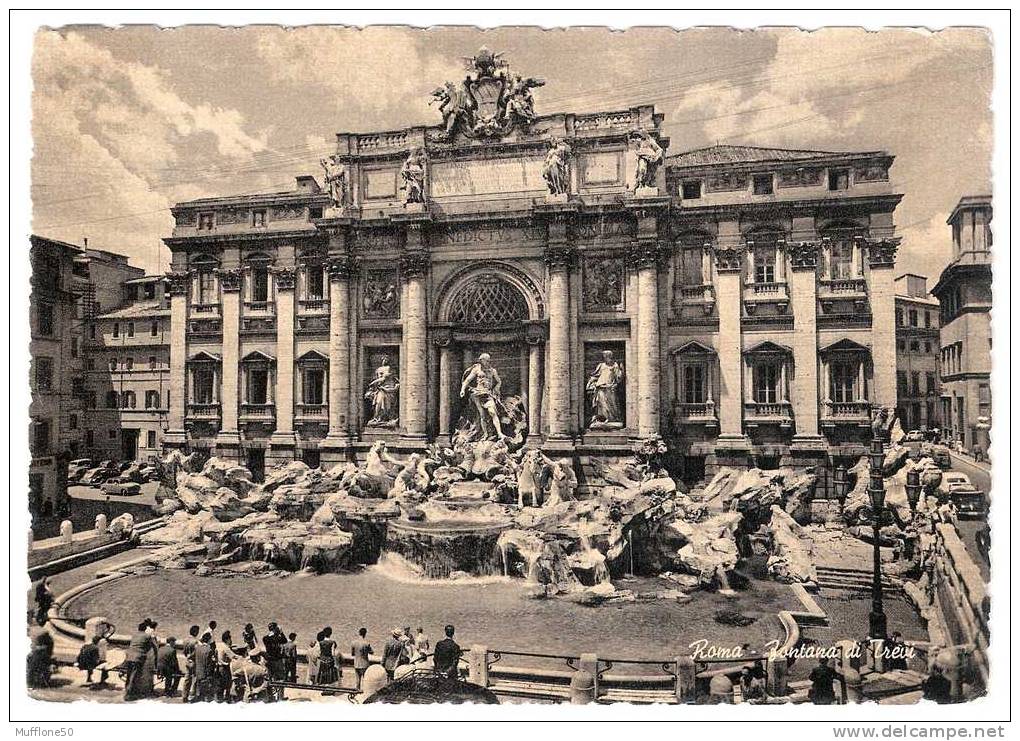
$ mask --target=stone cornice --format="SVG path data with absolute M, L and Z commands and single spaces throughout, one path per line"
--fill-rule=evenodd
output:
M 193 244 L 198 245 L 251 242 L 279 241 L 301 239 L 315 239 L 321 234 L 318 230 L 311 228 L 302 230 L 244 232 L 197 234 L 189 236 L 180 236 L 164 237 L 162 241 L 169 247 L 179 247 Z

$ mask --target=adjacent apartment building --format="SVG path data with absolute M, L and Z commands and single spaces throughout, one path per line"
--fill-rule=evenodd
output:
M 30 440 L 29 507 L 33 518 L 48 517 L 65 513 L 67 505 L 66 481 L 68 461 L 81 454 L 84 407 L 84 381 L 82 371 L 82 320 L 79 300 L 83 290 L 82 281 L 75 271 L 75 259 L 80 253 L 80 248 L 60 241 L 32 235 L 30 242 L 31 279 L 29 316 L 30 326 Z
M 88 323 L 86 370 L 89 412 L 84 437 L 93 458 L 125 461 L 146 459 L 160 455 L 169 401 L 169 298 L 165 276 L 131 277 L 116 284 L 118 301 L 109 303 L 111 309 L 98 314 Z
M 915 274 L 903 274 L 896 279 L 895 307 L 896 315 L 896 350 L 897 415 L 904 430 L 932 429 L 940 426 L 939 402 L 940 314 L 939 303 L 927 292 L 927 277 Z
M 942 390 L 942 412 L 945 428 L 953 441 L 958 441 L 969 451 L 977 447 L 986 452 L 992 413 L 992 395 L 990 382 L 992 341 L 990 321 L 992 302 L 992 234 L 990 225 L 992 218 L 992 196 L 977 195 L 962 197 L 947 221 L 952 230 L 953 256 L 932 291 L 940 303 L 941 318 L 940 351 Z
M 486 352 L 500 375 L 502 398 L 516 397 L 527 418 L 528 444 L 573 457 L 628 455 L 636 438 L 666 437 L 684 477 L 695 481 L 721 466 L 836 465 L 864 453 L 874 406 L 896 407 L 896 328 L 894 323 L 895 209 L 901 197 L 889 184 L 893 156 L 883 151 L 839 152 L 719 145 L 669 156 L 662 115 L 649 106 L 587 114 L 529 115 L 525 100 L 512 117 L 490 100 L 510 79 L 479 56 L 471 90 L 490 117 L 472 122 L 473 114 L 395 131 L 338 134 L 323 185 L 303 175 L 291 191 L 195 200 L 176 204 L 171 237 L 170 394 L 166 445 L 199 448 L 245 463 L 257 473 L 269 464 L 299 458 L 314 465 L 360 457 L 376 439 L 405 452 L 450 439 L 469 409 L 461 394 L 463 374 Z M 590 379 L 612 383 L 594 415 Z

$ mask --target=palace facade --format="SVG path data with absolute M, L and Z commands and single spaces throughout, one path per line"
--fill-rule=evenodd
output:
M 528 443 L 584 462 L 587 456 L 626 454 L 637 438 L 665 437 L 685 478 L 699 479 L 720 465 L 828 464 L 864 452 L 873 406 L 896 407 L 893 273 L 897 244 L 893 215 L 900 198 L 888 184 L 892 155 L 717 146 L 668 156 L 661 116 L 650 105 L 603 113 L 534 115 L 529 89 L 542 81 L 519 77 L 480 55 L 465 83 L 436 90 L 444 124 L 365 134 L 339 133 L 323 185 L 305 175 L 287 192 L 194 200 L 175 205 L 171 263 L 169 409 L 165 445 L 201 449 L 245 463 L 257 473 L 273 463 L 301 458 L 313 466 L 352 459 L 380 438 L 399 451 L 451 440 L 467 410 L 465 372 L 485 353 L 500 376 L 498 395 L 525 413 Z
M 988 194 L 962 197 L 947 221 L 952 230 L 953 256 L 932 291 L 939 301 L 941 310 L 940 357 L 941 364 L 943 420 L 948 439 L 960 442 L 968 452 L 978 448 L 987 454 L 992 413 L 991 369 L 992 247 L 992 199 Z

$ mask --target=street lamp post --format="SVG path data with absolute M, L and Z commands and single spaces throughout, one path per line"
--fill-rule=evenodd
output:
M 872 640 L 885 640 L 887 636 L 887 620 L 883 607 L 881 568 L 880 533 L 886 511 L 884 482 L 882 474 L 884 459 L 884 442 L 880 433 L 876 431 L 871 441 L 870 464 L 870 480 L 868 492 L 871 503 L 871 517 L 873 528 L 873 562 L 872 609 L 869 615 L 869 635 Z

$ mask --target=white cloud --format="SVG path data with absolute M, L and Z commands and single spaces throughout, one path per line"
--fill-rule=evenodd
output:
M 245 165 L 267 150 L 267 132 L 249 133 L 242 112 L 202 103 L 192 104 L 175 92 L 172 77 L 158 68 L 116 58 L 110 51 L 73 32 L 40 31 L 36 36 L 33 60 L 34 227 L 50 235 L 78 242 L 83 234 L 92 236 L 89 243 L 136 257 L 140 265 L 159 270 L 166 256 L 158 250 L 158 236 L 168 235 L 172 224 L 167 210 L 173 195 L 184 181 L 202 181 L 213 169 Z M 198 187 L 184 189 L 196 195 L 206 195 Z M 145 234 L 145 245 L 139 245 L 137 234 Z
M 422 51 L 424 38 L 419 32 L 393 27 L 370 27 L 363 29 L 316 27 L 301 27 L 286 29 L 268 29 L 258 38 L 258 52 L 274 77 L 285 82 L 323 87 L 331 94 L 342 117 L 341 125 L 351 128 L 373 128 L 406 126 L 408 122 L 438 120 L 438 114 L 428 106 L 430 91 L 448 79 L 456 80 L 466 73 L 460 61 Z

